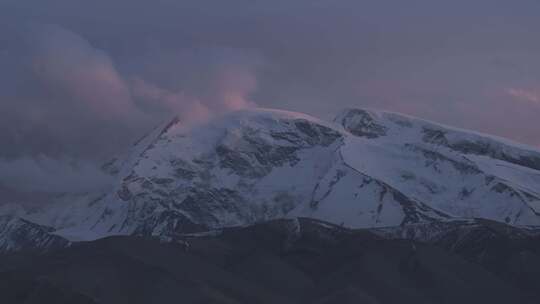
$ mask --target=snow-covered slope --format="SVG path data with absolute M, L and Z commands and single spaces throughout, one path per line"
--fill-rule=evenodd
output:
M 456 217 L 473 218 L 485 218 L 517 225 L 539 225 L 540 199 L 540 153 L 531 148 L 497 138 L 443 126 L 393 113 L 377 112 L 361 110 L 348 110 L 341 114 L 336 120 L 355 136 L 348 137 L 342 151 L 345 161 L 359 171 L 391 185 L 402 192 L 408 197 L 416 199 Z
M 22 215 L 25 219 L 56 228 L 56 233 L 71 239 L 92 239 L 115 234 L 172 235 L 228 226 L 245 225 L 276 218 L 301 216 L 315 218 L 353 228 L 380 227 L 445 221 L 460 218 L 485 218 L 515 225 L 540 225 L 540 151 L 500 139 L 444 126 L 399 114 L 355 109 L 343 111 L 333 122 L 325 122 L 303 114 L 272 110 L 257 109 L 234 112 L 202 126 L 187 129 L 177 118 L 156 129 L 133 146 L 128 156 L 107 164 L 105 168 L 119 180 L 111 192 L 94 194 L 62 202 L 43 211 L 35 210 Z
M 42 252 L 57 248 L 61 248 L 68 246 L 69 242 L 65 239 L 51 233 L 55 230 L 49 227 L 41 226 L 15 216 L 4 215 L 0 217 L 0 253 L 20 251 L 22 250 Z

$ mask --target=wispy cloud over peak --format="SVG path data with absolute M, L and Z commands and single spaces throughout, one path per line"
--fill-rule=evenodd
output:
M 537 104 L 540 106 L 540 90 L 531 90 L 519 88 L 509 88 L 505 89 L 505 91 L 508 95 L 515 98 L 519 100 L 530 102 Z

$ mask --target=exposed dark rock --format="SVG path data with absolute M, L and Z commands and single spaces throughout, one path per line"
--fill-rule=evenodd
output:
M 423 127 L 423 142 L 445 146 L 453 150 L 468 154 L 482 155 L 501 160 L 518 165 L 538 170 L 540 170 L 540 155 L 537 153 L 521 151 L 522 155 L 514 156 L 505 152 L 505 146 L 502 144 L 495 144 L 493 141 L 484 139 L 468 140 L 461 140 L 454 142 L 449 142 L 446 136 L 447 131 L 446 131 Z
M 429 143 L 441 145 L 448 145 L 448 141 L 446 137 L 446 132 L 442 130 L 428 128 L 424 127 L 422 130 L 423 134 L 424 134 L 422 138 L 424 142 Z
M 386 135 L 387 129 L 384 125 L 378 123 L 372 116 L 368 111 L 357 109 L 351 109 L 353 110 L 348 110 L 346 114 L 342 117 L 340 122 L 345 128 L 348 131 L 352 134 L 360 137 L 375 138 Z

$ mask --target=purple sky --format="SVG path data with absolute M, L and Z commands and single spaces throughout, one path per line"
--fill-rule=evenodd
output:
M 81 176 L 81 184 L 96 177 L 92 166 L 120 151 L 151 127 L 178 112 L 184 120 L 202 120 L 225 111 L 254 106 L 277 108 L 305 112 L 328 120 L 344 107 L 369 107 L 402 112 L 448 124 L 502 136 L 540 148 L 540 38 L 540 1 L 461 0 L 449 1 L 274 0 L 270 1 L 246 0 L 211 1 L 207 0 L 119 0 L 99 1 L 53 0 L 46 1 L 0 0 L 0 182 L 27 180 L 36 184 L 49 174 L 68 177 Z

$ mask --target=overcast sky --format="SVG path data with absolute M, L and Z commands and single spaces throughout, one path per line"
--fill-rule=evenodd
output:
M 369 107 L 401 112 L 441 122 L 510 138 L 540 148 L 540 0 L 455 0 L 451 1 L 413 0 L 404 1 L 364 0 L 233 0 L 221 1 L 199 0 L 114 0 L 102 1 L 52 0 L 45 1 L 0 0 L 0 184 L 25 188 L 62 190 L 103 180 L 96 172 L 95 165 L 120 151 L 153 126 L 177 113 L 186 121 L 201 121 L 225 111 L 257 106 L 305 112 L 328 120 L 344 107 Z

